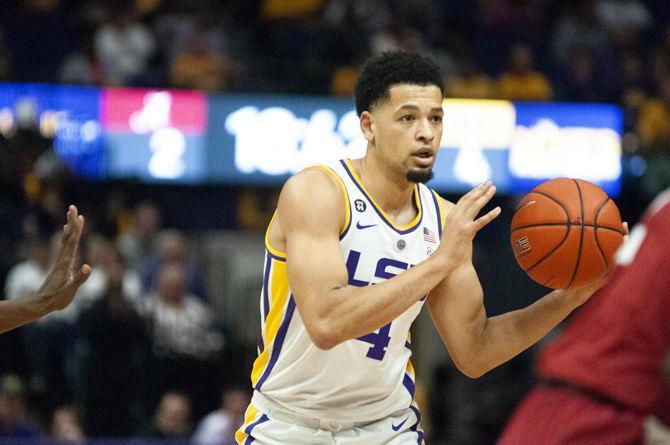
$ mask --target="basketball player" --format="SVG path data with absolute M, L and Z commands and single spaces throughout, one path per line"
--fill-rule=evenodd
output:
M 0 333 L 10 330 L 35 320 L 51 312 L 63 309 L 70 304 L 77 290 L 86 280 L 90 274 L 91 268 L 87 265 L 82 265 L 78 272 L 74 273 L 74 265 L 79 242 L 84 226 L 84 217 L 78 214 L 77 207 L 70 205 L 67 214 L 67 222 L 63 229 L 63 235 L 57 260 L 37 293 L 17 300 L 6 300 L 0 301 Z
M 288 180 L 281 192 L 277 209 L 266 233 L 265 279 L 261 299 L 263 345 L 251 371 L 254 394 L 236 438 L 238 444 L 423 444 L 419 410 L 413 402 L 414 372 L 410 359 L 412 344 L 408 329 L 425 302 L 437 328 L 457 366 L 468 376 L 477 377 L 529 347 L 590 296 L 597 286 L 574 291 L 555 291 L 526 309 L 487 319 L 481 287 L 472 264 L 472 240 L 476 233 L 501 213 L 497 207 L 477 218 L 497 189 L 489 182 L 477 186 L 455 203 L 447 202 L 422 183 L 429 180 L 442 135 L 444 86 L 436 64 L 420 55 L 396 52 L 374 58 L 365 65 L 356 86 L 356 106 L 367 147 L 366 157 L 307 169 Z
M 516 410 L 499 441 L 500 445 L 542 444 L 618 445 L 643 443 L 645 425 L 650 429 L 644 443 L 654 443 L 652 437 L 665 429 L 663 443 L 670 443 L 670 373 L 667 368 L 670 361 L 670 263 L 667 258 L 670 247 L 670 188 L 655 199 L 617 254 L 617 264 L 604 287 L 584 306 L 565 330 L 540 353 L 537 359 L 538 384 Z

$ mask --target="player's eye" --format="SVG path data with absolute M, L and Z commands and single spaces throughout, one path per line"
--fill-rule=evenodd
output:
M 431 121 L 435 123 L 441 123 L 443 121 L 443 117 L 439 115 L 438 115 L 431 117 Z
M 401 117 L 401 120 L 405 122 L 409 122 L 413 120 L 413 116 L 410 114 L 406 114 Z

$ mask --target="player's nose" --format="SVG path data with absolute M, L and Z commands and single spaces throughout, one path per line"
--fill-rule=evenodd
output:
M 424 142 L 429 142 L 433 140 L 435 136 L 435 130 L 430 123 L 428 119 L 422 119 L 419 123 L 416 136 L 417 140 L 426 141 Z

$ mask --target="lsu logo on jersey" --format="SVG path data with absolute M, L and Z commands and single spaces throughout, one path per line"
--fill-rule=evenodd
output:
M 389 334 L 391 327 L 391 322 L 378 330 L 355 339 L 367 343 L 371 345 L 366 355 L 368 358 L 381 361 L 384 357 L 391 338 Z M 400 272 L 408 269 L 413 266 L 405 262 L 383 257 L 377 260 L 374 277 L 386 280 L 395 276 Z M 361 287 L 372 284 L 370 282 L 362 280 L 356 278 L 356 271 L 360 262 L 361 252 L 354 250 L 350 250 L 346 261 L 346 265 L 348 273 L 348 284 Z
M 377 261 L 375 269 L 374 277 L 386 280 L 395 276 L 402 271 L 408 269 L 413 266 L 405 262 L 383 257 Z M 348 284 L 361 287 L 371 284 L 368 281 L 360 280 L 355 277 L 361 255 L 361 252 L 354 250 L 350 250 L 346 262 L 349 279 Z M 388 269 L 397 269 L 395 273 Z

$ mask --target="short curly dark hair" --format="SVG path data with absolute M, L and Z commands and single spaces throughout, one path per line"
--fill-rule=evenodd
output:
M 434 85 L 439 88 L 443 97 L 445 92 L 444 84 L 438 66 L 430 59 L 419 54 L 399 51 L 385 53 L 369 60 L 364 66 L 356 84 L 355 93 L 355 100 L 356 110 L 359 116 L 365 111 L 369 111 L 375 105 L 389 98 L 389 89 L 393 86 L 399 84 L 428 85 Z

